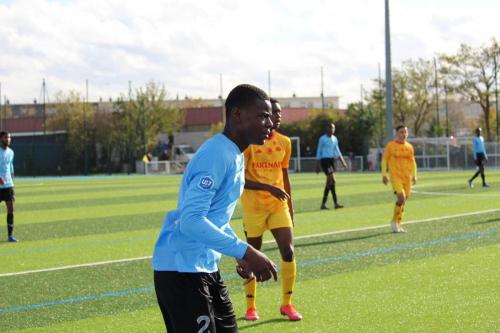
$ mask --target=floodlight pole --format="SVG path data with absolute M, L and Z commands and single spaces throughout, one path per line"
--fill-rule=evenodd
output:
M 385 32 L 386 70 L 386 140 L 387 142 L 391 140 L 393 136 L 393 96 L 392 87 L 391 54 L 390 31 L 389 0 L 385 0 Z
M 496 113 L 496 140 L 499 141 L 499 110 L 498 91 L 498 83 L 497 79 L 498 69 L 497 56 L 500 54 L 495 53 L 494 58 L 494 69 L 495 89 L 495 93 Z
M 84 117 L 83 121 L 84 133 L 84 174 L 88 176 L 88 157 L 87 142 L 88 138 L 87 127 L 87 113 L 88 93 L 88 79 L 86 79 L 86 94 L 85 101 L 83 107 L 83 111 Z
M 436 124 L 435 133 L 437 138 L 439 135 L 440 124 L 439 107 L 439 95 L 438 88 L 439 90 L 438 83 L 437 63 L 435 56 L 434 59 L 435 79 L 435 89 L 436 109 Z
M 323 72 L 323 66 L 320 67 L 321 85 L 321 98 L 322 112 L 325 112 L 325 108 L 324 93 L 324 89 Z

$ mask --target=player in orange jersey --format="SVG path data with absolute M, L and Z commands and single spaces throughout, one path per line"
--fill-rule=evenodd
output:
M 403 125 L 396 126 L 396 138 L 386 145 L 382 159 L 382 180 L 385 186 L 390 181 L 397 198 L 391 223 L 392 231 L 396 233 L 406 231 L 401 227 L 401 223 L 404 213 L 404 206 L 407 199 L 411 193 L 411 181 L 415 186 L 417 179 L 417 169 L 414 154 L 413 146 L 407 142 L 408 135 L 408 131 L 407 127 Z
M 245 188 L 241 199 L 243 207 L 243 221 L 247 242 L 257 249 L 261 249 L 263 233 L 267 230 L 271 231 L 278 245 L 281 254 L 282 302 L 280 309 L 281 314 L 286 316 L 293 321 L 301 320 L 302 316 L 296 310 L 291 300 L 296 278 L 296 264 L 294 256 L 293 237 L 293 210 L 290 183 L 288 173 L 288 168 L 291 152 L 291 142 L 288 137 L 277 132 L 281 119 L 281 107 L 277 100 L 271 98 L 273 127 L 270 135 L 264 145 L 251 145 L 244 151 L 245 163 Z M 246 320 L 255 320 L 259 319 L 256 307 L 256 278 L 250 278 L 245 285 L 245 290 L 247 302 Z

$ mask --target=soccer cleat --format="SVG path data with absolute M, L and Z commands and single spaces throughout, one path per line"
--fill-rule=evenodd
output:
M 398 231 L 396 232 L 401 233 L 406 233 L 406 230 L 403 228 L 402 228 L 400 224 L 397 224 L 397 229 Z
M 297 312 L 295 308 L 292 304 L 287 304 L 289 305 L 284 305 L 280 307 L 280 311 L 281 315 L 287 316 L 290 321 L 298 321 L 302 320 L 303 317 L 302 316 L 299 312 Z
M 399 232 L 397 223 L 393 221 L 392 220 L 390 224 L 391 226 L 392 232 L 395 233 Z
M 488 184 L 484 183 L 482 186 L 482 187 L 489 188 L 490 186 Z
M 254 308 L 248 308 L 245 315 L 245 320 L 250 321 L 255 321 L 259 319 L 260 318 L 258 314 L 256 309 Z
M 10 237 L 9 235 L 7 241 L 10 242 L 18 242 L 18 241 L 15 237 L 11 235 Z
M 469 188 L 473 188 L 475 186 L 473 185 L 471 180 L 468 180 L 467 183 Z
M 323 210 L 328 210 L 329 208 L 324 205 L 321 205 L 320 209 Z
M 344 206 L 339 204 L 335 204 L 334 208 L 336 209 L 340 209 L 345 207 Z

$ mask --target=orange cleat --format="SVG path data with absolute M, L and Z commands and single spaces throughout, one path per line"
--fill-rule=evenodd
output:
M 248 308 L 245 315 L 245 320 L 250 321 L 255 321 L 259 319 L 260 318 L 258 314 L 256 309 L 254 308 Z
M 295 305 L 289 304 L 288 305 L 284 305 L 280 307 L 280 313 L 288 317 L 290 321 L 298 321 L 302 320 L 303 317 L 302 316 L 299 312 L 297 312 L 294 306 Z

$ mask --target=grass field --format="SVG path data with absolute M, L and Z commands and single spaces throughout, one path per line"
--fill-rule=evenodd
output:
M 378 174 L 338 174 L 338 193 L 345 210 L 319 211 L 324 176 L 312 174 L 292 174 L 292 184 L 296 215 L 295 226 L 298 279 L 293 301 L 305 319 L 294 324 L 279 315 L 281 283 L 267 282 L 259 285 L 257 300 L 261 321 L 251 322 L 242 321 L 245 305 L 241 279 L 234 275 L 234 259 L 224 258 L 221 265 L 239 320 L 241 332 L 500 332 L 500 171 L 487 171 L 490 188 L 465 188 L 466 180 L 472 172 L 420 173 L 420 181 L 406 207 L 407 234 L 391 234 L 388 222 L 391 218 L 394 199 L 390 189 L 382 185 Z M 149 257 L 166 211 L 175 207 L 180 176 L 110 177 L 16 180 L 16 235 L 21 241 L 15 244 L 0 241 L 0 332 L 162 332 L 164 327 L 154 294 Z M 276 247 L 267 234 L 266 253 L 279 264 Z M 238 207 L 231 224 L 241 236 L 241 212 Z M 0 223 L 0 238 L 6 239 L 5 224 Z M 6 212 L 3 206 L 0 217 Z

